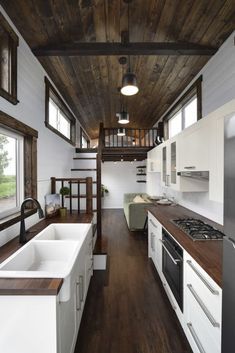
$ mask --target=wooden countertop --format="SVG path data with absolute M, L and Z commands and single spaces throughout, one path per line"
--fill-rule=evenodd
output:
M 153 206 L 147 207 L 147 210 L 151 212 L 163 226 L 179 243 L 198 263 L 213 279 L 221 288 L 222 286 L 222 263 L 223 241 L 218 240 L 198 241 L 194 241 L 171 221 L 174 219 L 181 218 L 196 218 L 201 220 L 211 225 L 217 229 L 223 232 L 223 227 L 220 225 L 190 210 L 178 205 L 174 206 L 157 205 Z
M 63 278 L 0 278 L 0 295 L 56 295 L 58 294 L 63 282 Z M 59 216 L 51 218 L 44 219 L 36 224 L 27 231 L 27 239 L 29 240 L 36 236 L 38 233 L 49 225 L 53 223 L 91 223 L 93 216 L 92 214 L 80 213 L 74 212 L 72 215 L 68 213 L 66 217 L 62 218 Z M 20 248 L 25 245 L 19 244 L 19 235 L 17 237 L 0 247 L 0 263 L 2 262 Z

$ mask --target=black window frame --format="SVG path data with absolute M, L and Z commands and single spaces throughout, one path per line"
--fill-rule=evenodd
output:
M 90 148 L 90 139 L 83 129 L 84 128 L 80 127 L 80 148 L 82 148 L 82 138 L 83 138 L 85 139 L 87 143 L 87 147 L 85 148 Z
M 65 103 L 59 94 L 50 82 L 46 76 L 45 78 L 45 126 L 59 136 L 72 145 L 75 146 L 76 134 L 76 119 L 70 111 Z M 53 101 L 65 116 L 70 122 L 70 134 L 71 138 L 69 139 L 59 131 L 52 126 L 49 122 L 49 101 L 50 97 Z
M 9 77 L 8 86 L 10 86 L 10 91 L 6 91 L 5 89 L 1 87 L 1 79 L 0 82 L 0 96 L 7 100 L 11 103 L 15 105 L 19 102 L 17 98 L 17 48 L 19 44 L 19 39 L 18 37 L 5 18 L 1 12 L 0 13 L 0 30 L 1 30 L 7 34 L 8 38 L 8 49 L 10 53 L 10 63 L 8 66 L 8 75 Z M 0 57 L 1 55 L 1 49 L 0 51 Z M 1 76 L 1 71 L 0 74 Z
M 177 101 L 172 107 L 163 117 L 165 135 L 165 139 L 169 139 L 169 127 L 168 123 L 170 119 L 174 117 L 174 115 L 176 115 L 178 111 L 185 107 L 191 101 L 193 97 L 197 97 L 197 121 L 201 119 L 202 117 L 202 86 L 203 76 L 201 75 L 190 87 Z M 184 128 L 184 125 L 182 125 L 182 132 Z

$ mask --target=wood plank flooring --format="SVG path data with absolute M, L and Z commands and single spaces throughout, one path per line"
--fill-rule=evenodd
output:
M 95 271 L 90 286 L 76 347 L 75 353 L 192 353 L 176 316 L 167 298 L 157 274 L 147 256 L 147 239 L 142 232 L 129 232 L 126 223 L 122 210 L 103 210 L 103 250 L 107 250 L 109 258 L 107 271 Z

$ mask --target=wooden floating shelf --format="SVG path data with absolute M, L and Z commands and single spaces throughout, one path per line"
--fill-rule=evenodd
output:
M 138 173 L 135 175 L 140 176 L 146 176 L 146 173 Z
M 135 168 L 146 168 L 145 164 L 144 166 L 138 166 Z
M 76 153 L 97 153 L 97 148 L 77 148 L 75 149 Z
M 142 183 L 146 183 L 146 181 L 144 180 L 138 180 L 135 182 Z

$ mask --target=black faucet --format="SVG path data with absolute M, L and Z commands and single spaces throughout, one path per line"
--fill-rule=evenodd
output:
M 25 228 L 25 219 L 24 212 L 25 204 L 28 202 L 32 202 L 36 204 L 38 210 L 38 214 L 40 219 L 44 217 L 44 214 L 40 204 L 36 199 L 32 198 L 28 198 L 24 200 L 21 205 L 21 216 L 20 233 L 19 240 L 20 244 L 24 244 L 27 242 Z

